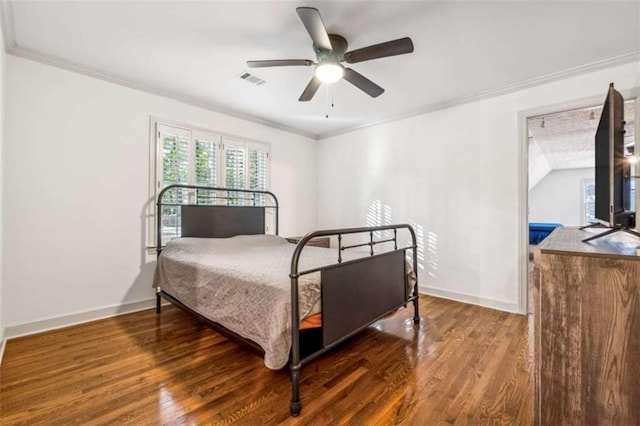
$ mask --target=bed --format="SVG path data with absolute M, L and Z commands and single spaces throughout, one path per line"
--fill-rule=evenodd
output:
M 265 366 L 276 370 L 289 365 L 292 387 L 290 414 L 296 417 L 301 411 L 299 381 L 302 366 L 400 307 L 413 303 L 415 324 L 419 323 L 416 241 L 414 229 L 406 224 L 316 231 L 308 233 L 295 246 L 278 235 L 278 200 L 272 192 L 171 184 L 160 192 L 157 203 L 157 223 L 158 259 L 154 281 L 157 297 L 157 313 L 161 312 L 162 298 L 195 315 L 223 334 L 252 348 L 264 356 Z M 162 224 L 163 212 L 166 208 L 179 209 L 180 235 L 163 246 Z M 335 237 L 338 245 L 334 248 L 313 247 L 308 244 L 314 237 Z M 275 220 L 274 235 L 266 234 L 268 217 Z M 407 235 L 407 245 L 399 244 L 399 232 Z M 346 245 L 347 237 L 357 243 Z M 178 190 L 189 196 L 177 197 Z M 379 250 L 380 245 L 388 247 L 383 251 Z

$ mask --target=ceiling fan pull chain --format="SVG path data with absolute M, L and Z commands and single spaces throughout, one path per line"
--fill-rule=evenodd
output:
M 333 105 L 332 97 L 332 85 L 326 85 L 327 89 L 327 98 L 328 104 Z M 325 118 L 328 119 L 329 117 L 328 111 L 325 115 Z

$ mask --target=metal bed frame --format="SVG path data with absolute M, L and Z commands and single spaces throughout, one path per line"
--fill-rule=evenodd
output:
M 300 239 L 294 250 L 291 261 L 291 321 L 292 343 L 289 361 L 291 384 L 290 414 L 295 417 L 300 414 L 301 408 L 299 380 L 302 366 L 356 334 L 381 318 L 410 303 L 414 306 L 413 323 L 419 324 L 417 245 L 415 231 L 410 224 L 323 230 L 311 232 Z M 275 234 L 278 235 L 278 201 L 275 195 L 268 191 L 236 189 L 194 185 L 174 184 L 166 187 L 160 192 L 157 202 L 157 251 L 159 257 L 162 251 L 162 207 L 174 206 L 182 208 L 182 230 L 187 230 L 187 236 L 200 237 L 227 237 L 235 235 L 265 233 L 264 219 L 265 209 L 275 209 Z M 321 278 L 322 328 L 313 332 L 299 329 L 298 281 L 301 276 L 320 272 Z M 301 254 L 309 241 L 315 237 L 337 237 L 337 263 L 301 271 L 299 267 Z M 158 287 L 156 293 L 156 312 L 161 313 L 161 301 L 163 297 L 180 308 L 193 314 L 222 334 L 260 353 L 265 353 L 256 343 L 242 337 L 219 324 L 197 313 Z M 172 189 L 196 191 L 195 203 L 165 203 L 162 198 Z M 343 261 L 342 251 L 359 247 L 369 247 L 369 255 L 353 260 Z M 407 289 L 407 277 L 405 266 L 407 250 L 411 251 L 415 281 L 411 293 Z M 226 205 L 198 204 L 200 191 L 223 192 L 227 195 L 208 197 Z M 360 244 L 342 245 L 343 235 L 368 234 L 368 241 Z M 407 229 L 411 236 L 411 244 L 398 248 L 397 231 L 401 229 Z M 393 243 L 393 250 L 375 254 L 374 247 L 386 243 Z M 374 233 L 380 231 L 393 231 L 393 238 L 375 240 Z M 228 206 L 230 200 L 240 200 L 246 205 Z M 266 205 L 266 198 L 270 198 L 272 205 Z

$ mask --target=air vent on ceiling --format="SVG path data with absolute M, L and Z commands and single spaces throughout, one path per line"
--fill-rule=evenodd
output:
M 262 85 L 266 83 L 266 81 L 258 77 L 257 76 L 245 71 L 241 72 L 238 77 L 246 81 L 255 85 Z

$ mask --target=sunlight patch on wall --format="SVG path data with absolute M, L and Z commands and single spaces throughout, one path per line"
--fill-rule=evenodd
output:
M 427 238 L 427 249 L 429 254 L 428 267 L 428 274 L 432 277 L 436 278 L 436 272 L 438 269 L 438 259 L 437 255 L 438 249 L 438 238 L 436 233 L 429 231 Z
M 383 203 L 381 200 L 376 199 L 371 202 L 368 208 L 366 219 L 366 225 L 371 227 L 394 224 L 393 217 L 393 210 L 391 206 Z M 425 270 L 425 234 L 424 227 L 411 220 L 407 222 L 413 227 L 416 235 L 417 255 L 418 270 Z M 429 231 L 427 248 L 430 259 L 428 263 L 428 272 L 429 276 L 434 277 L 438 267 L 436 254 L 437 250 L 437 235 Z M 393 230 L 387 230 L 385 231 L 375 231 L 373 234 L 376 240 L 393 238 Z M 406 233 L 407 238 L 406 245 L 409 246 L 413 244 L 408 230 L 400 230 L 398 233 L 398 247 L 401 245 L 402 232 Z M 413 262 L 412 252 L 407 251 L 407 261 L 411 263 Z
M 369 206 L 367 215 L 366 220 L 366 226 L 378 226 L 382 224 L 382 207 L 381 209 L 382 204 L 380 200 L 374 200 Z
M 375 200 L 369 205 L 366 220 L 366 225 L 372 227 L 392 224 L 392 210 L 391 206 L 384 204 L 379 200 Z M 374 237 L 380 239 L 385 239 L 393 237 L 393 231 L 389 230 L 387 231 L 374 231 Z
M 410 219 L 409 224 L 413 227 L 416 234 L 417 253 L 418 269 L 423 271 L 425 268 L 424 263 L 425 265 L 424 240 L 424 230 L 423 226 L 418 224 Z M 412 243 L 409 239 L 408 243 L 410 244 Z M 430 276 L 436 276 L 434 275 L 430 273 Z M 406 258 L 410 259 L 410 255 Z

